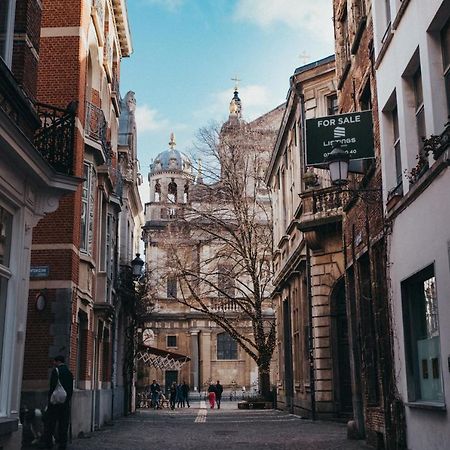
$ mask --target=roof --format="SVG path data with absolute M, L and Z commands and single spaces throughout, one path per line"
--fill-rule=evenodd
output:
M 335 56 L 334 54 L 329 56 L 313 62 L 299 67 L 294 71 L 294 75 L 297 75 L 314 68 L 327 63 L 335 61 Z

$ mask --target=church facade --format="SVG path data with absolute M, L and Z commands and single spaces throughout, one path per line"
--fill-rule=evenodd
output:
M 142 327 L 145 345 L 177 355 L 185 355 L 191 359 L 178 370 L 138 366 L 138 383 L 142 388 L 156 378 L 166 391 L 171 383 L 187 381 L 192 391 L 204 392 L 210 383 L 219 380 L 227 391 L 254 392 L 258 391 L 258 368 L 254 360 L 237 342 L 231 335 L 204 313 L 188 306 L 180 300 L 183 288 L 176 276 L 160 269 L 168 265 L 167 239 L 176 239 L 180 246 L 191 246 L 199 259 L 199 264 L 205 264 L 206 259 L 211 263 L 219 265 L 218 272 L 220 292 L 220 256 L 216 254 L 217 248 L 207 239 L 199 237 L 194 245 L 193 236 L 176 219 L 193 208 L 205 208 L 210 206 L 211 199 L 201 195 L 208 183 L 208 169 L 202 174 L 202 162 L 195 162 L 184 153 L 178 150 L 172 134 L 168 149 L 156 157 L 149 172 L 150 201 L 145 204 L 145 224 L 144 228 L 145 256 L 150 287 L 156 292 L 153 307 Z M 222 141 L 230 126 L 242 126 L 246 129 L 257 130 L 260 141 L 251 144 L 269 158 L 280 122 L 283 107 L 279 107 L 250 123 L 245 123 L 241 116 L 241 103 L 236 89 L 230 104 L 230 117 L 219 132 Z M 239 306 L 232 302 L 221 303 L 222 310 L 231 317 L 239 314 Z M 211 309 L 217 308 L 220 295 L 204 292 L 204 296 L 213 296 L 209 300 Z M 243 322 L 243 335 L 251 335 L 252 329 L 250 322 Z M 273 310 L 268 306 L 264 312 L 273 315 Z

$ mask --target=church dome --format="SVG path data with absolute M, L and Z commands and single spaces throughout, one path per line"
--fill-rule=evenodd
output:
M 192 165 L 190 160 L 188 156 L 179 150 L 175 149 L 175 145 L 176 145 L 173 133 L 171 135 L 171 139 L 169 144 L 170 148 L 158 154 L 153 162 L 150 167 L 150 175 L 162 172 L 173 171 L 178 171 L 190 174 L 192 173 Z

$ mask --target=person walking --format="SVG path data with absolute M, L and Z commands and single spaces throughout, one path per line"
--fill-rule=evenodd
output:
M 63 450 L 67 448 L 68 432 L 70 417 L 71 400 L 73 392 L 73 376 L 66 364 L 64 356 L 59 355 L 54 358 L 53 363 L 54 367 L 50 376 L 50 385 L 48 395 L 48 404 L 45 416 L 43 443 L 40 446 L 40 448 L 53 448 L 53 438 L 55 434 L 56 424 L 58 429 L 57 436 L 58 449 Z
M 184 380 L 183 379 L 183 383 L 181 387 L 183 398 L 184 402 L 186 403 L 188 408 L 190 408 L 189 399 L 189 389 L 190 391 L 189 384 L 188 386 Z
M 156 382 L 155 378 L 150 386 L 151 398 L 151 406 L 155 409 L 160 409 L 159 403 L 161 390 L 160 385 Z
M 216 399 L 216 389 L 215 385 L 211 383 L 209 387 L 208 388 L 208 397 L 211 409 L 214 409 L 214 407 Z
M 177 391 L 177 386 L 175 380 L 170 387 L 170 397 L 169 399 L 170 407 L 173 411 L 175 408 Z
M 182 385 L 181 383 L 177 385 L 176 396 L 177 407 L 179 408 L 182 407 L 184 408 L 185 407 L 185 403 L 184 398 L 182 391 Z
M 221 402 L 221 398 L 223 391 L 223 386 L 221 385 L 219 380 L 217 380 L 217 382 L 215 386 L 216 390 L 216 398 L 217 408 L 220 409 Z

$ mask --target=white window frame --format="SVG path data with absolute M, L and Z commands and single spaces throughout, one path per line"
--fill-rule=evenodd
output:
M 8 4 L 8 16 L 6 20 L 6 29 L 5 36 L 6 34 L 5 43 L 5 48 L 2 56 L 0 52 L 0 58 L 3 59 L 7 66 L 11 69 L 12 61 L 13 48 L 14 36 L 14 27 L 16 4 L 16 0 L 7 0 Z
M 12 215 L 12 229 L 10 257 L 8 267 L 0 265 L 0 276 L 7 279 L 8 282 L 6 294 L 5 319 L 3 334 L 2 357 L 2 363 L 0 367 L 0 417 L 8 417 L 10 412 L 10 408 L 12 396 L 13 366 L 13 356 L 15 349 L 16 305 L 18 276 L 14 276 L 19 271 L 19 257 L 18 252 L 20 247 L 19 234 L 15 231 L 21 229 L 19 221 L 19 214 L 7 205 L 0 201 L 0 205 Z M 5 364 L 4 361 L 10 361 L 12 364 Z

